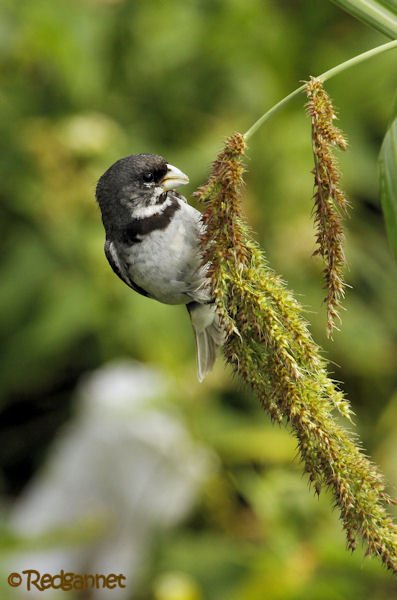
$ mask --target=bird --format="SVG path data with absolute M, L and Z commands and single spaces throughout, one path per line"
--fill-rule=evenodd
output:
M 113 163 L 99 179 L 96 188 L 96 199 L 100 209 L 105 232 L 105 255 L 112 269 L 121 280 L 136 292 L 146 297 L 171 305 L 184 304 L 189 312 L 195 338 L 197 354 L 197 373 L 200 383 L 213 367 L 218 353 L 225 341 L 225 332 L 216 310 L 207 273 L 209 265 L 203 265 L 200 247 L 200 237 L 204 230 L 201 213 L 174 189 L 189 182 L 189 177 L 158 154 L 143 153 L 129 155 Z

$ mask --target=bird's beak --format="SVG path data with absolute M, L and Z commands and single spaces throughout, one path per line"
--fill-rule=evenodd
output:
M 166 191 L 174 189 L 179 186 L 189 183 L 189 179 L 187 175 L 177 168 L 171 164 L 167 164 L 167 173 L 160 182 L 160 186 Z

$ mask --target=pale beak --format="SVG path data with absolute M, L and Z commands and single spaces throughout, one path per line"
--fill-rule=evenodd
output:
M 189 183 L 189 179 L 187 175 L 177 168 L 171 164 L 167 164 L 167 173 L 161 181 L 160 186 L 166 191 L 174 189 L 179 186 Z

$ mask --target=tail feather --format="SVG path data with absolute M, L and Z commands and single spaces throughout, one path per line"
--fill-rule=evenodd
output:
M 195 336 L 197 353 L 197 358 L 198 378 L 200 382 L 204 379 L 208 372 L 212 370 L 214 364 L 219 350 L 225 340 L 225 334 L 222 327 L 215 309 L 214 304 L 200 304 L 193 302 L 187 305 L 191 320 Z

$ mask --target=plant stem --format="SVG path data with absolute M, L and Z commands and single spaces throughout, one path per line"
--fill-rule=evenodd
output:
M 392 49 L 397 48 L 397 40 L 392 41 L 378 46 L 356 56 L 328 70 L 315 78 L 324 83 L 326 81 L 348 69 L 377 55 Z M 291 100 L 305 90 L 305 83 L 304 83 L 276 104 L 261 116 L 244 134 L 244 140 L 247 141 L 262 125 L 266 121 L 283 107 Z

